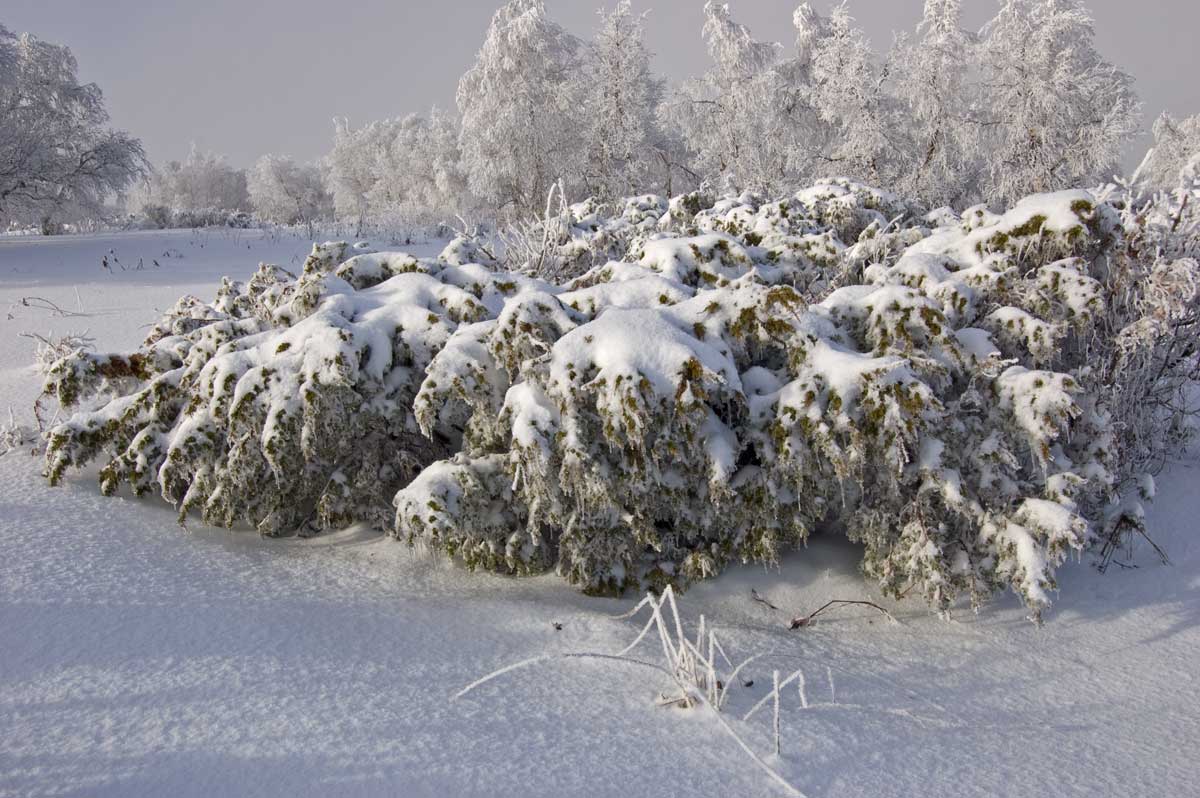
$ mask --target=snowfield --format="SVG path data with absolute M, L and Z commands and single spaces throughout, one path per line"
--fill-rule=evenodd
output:
M 616 620 L 638 600 L 586 598 L 554 575 L 515 580 L 477 573 L 358 527 L 310 539 L 264 540 L 253 532 L 177 526 L 172 509 L 157 498 L 100 497 L 92 470 L 49 489 L 40 475 L 41 462 L 15 450 L 0 460 L 0 796 L 265 795 L 783 795 L 705 711 L 656 708 L 668 680 L 620 663 L 563 660 L 512 672 L 455 701 L 454 693 L 496 668 L 555 651 L 619 651 L 637 635 L 640 620 Z M 923 600 L 885 601 L 856 570 L 861 554 L 843 539 L 813 538 L 806 551 L 786 555 L 777 570 L 743 565 L 689 590 L 679 601 L 689 627 L 703 614 L 733 658 L 760 655 L 744 672 L 753 685 L 734 688 L 728 720 L 757 753 L 807 796 L 1013 795 L 1030 796 L 1187 795 L 1200 783 L 1200 694 L 1196 664 L 1200 656 L 1199 463 L 1178 463 L 1160 478 L 1149 527 L 1174 564 L 1163 567 L 1147 546 L 1137 548 L 1134 567 L 1098 573 L 1087 558 L 1058 572 L 1062 597 L 1037 628 L 1016 596 L 1005 594 L 976 616 L 961 608 L 950 621 L 932 615 Z M 130 351 L 167 306 L 188 292 L 209 300 L 220 276 L 248 277 L 260 260 L 297 270 L 312 242 L 253 231 L 174 231 L 51 238 L 0 238 L 0 388 L 18 423 L 30 423 L 41 380 L 31 365 L 33 342 L 20 333 L 89 332 L 100 351 Z M 772 756 L 769 711 L 743 724 L 739 717 L 769 691 L 772 670 L 805 672 L 807 708 L 794 690 L 783 705 L 783 755 Z M 828 613 L 810 628 L 788 631 L 791 613 L 810 612 L 832 598 L 869 598 L 889 608 L 896 625 L 863 607 Z M 77 316 L 64 317 L 20 302 L 37 296 Z M 657 641 L 645 640 L 637 655 L 657 662 Z M 752 588 L 782 609 L 774 611 L 751 599 Z M 406 248 L 423 256 L 441 247 Z

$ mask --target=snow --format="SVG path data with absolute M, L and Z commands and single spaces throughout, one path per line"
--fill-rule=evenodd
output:
M 998 357 L 1000 353 L 992 341 L 988 332 L 982 329 L 969 327 L 956 330 L 954 334 L 960 346 L 973 358 L 979 361 L 986 361 L 994 357 Z
M 506 394 L 504 407 L 511 417 L 513 440 L 522 447 L 538 446 L 543 450 L 549 450 L 545 440 L 559 430 L 560 414 L 558 409 L 538 386 L 529 382 L 523 382 L 510 388 Z
M 738 241 L 723 234 L 710 234 L 686 238 L 667 238 L 650 241 L 645 244 L 639 264 L 660 274 L 666 279 L 678 283 L 694 286 L 700 281 L 717 284 L 721 280 L 736 280 L 748 272 L 754 265 L 750 256 Z
M 1034 450 L 1044 462 L 1049 459 L 1049 443 L 1058 437 L 1058 430 L 1063 419 L 1076 416 L 1079 412 L 1072 395 L 1076 387 L 1069 376 L 1053 372 L 1034 370 L 1015 365 L 1009 367 L 998 376 L 995 385 L 1000 401 L 1000 407 L 1012 413 L 1017 424 L 1027 435 Z
M 557 297 L 563 304 L 590 315 L 594 315 L 598 308 L 648 308 L 680 302 L 693 297 L 693 292 L 677 282 L 652 275 L 641 278 L 602 283 L 586 288 L 561 293 Z
M 1009 210 L 1002 215 L 996 224 L 1002 229 L 1020 227 L 1036 217 L 1043 218 L 1041 229 L 1050 232 L 1066 232 L 1080 225 L 1080 218 L 1074 209 L 1080 202 L 1090 207 L 1095 206 L 1097 200 L 1088 190 L 1072 189 L 1057 192 L 1030 195 L 1021 199 Z
M 589 367 L 594 366 L 595 372 L 591 379 L 617 386 L 619 379 L 632 379 L 635 385 L 643 377 L 659 397 L 672 397 L 680 385 L 687 364 L 695 362 L 707 373 L 717 375 L 735 391 L 741 391 L 741 382 L 735 365 L 728 356 L 670 323 L 661 313 L 639 309 L 611 309 L 601 314 L 596 320 L 576 328 L 562 337 L 553 347 L 550 377 L 563 394 L 568 395 L 577 374 L 591 374 Z
M 653 705 L 667 681 L 623 665 L 568 660 L 515 671 L 453 701 L 454 693 L 495 669 L 546 653 L 618 651 L 635 638 L 637 622 L 613 619 L 636 601 L 585 597 L 553 575 L 518 580 L 465 571 L 448 561 L 356 527 L 314 539 L 266 540 L 251 532 L 176 526 L 172 510 L 158 499 L 101 498 L 91 472 L 72 477 L 58 490 L 46 487 L 37 462 L 19 449 L 0 460 L 0 796 L 208 796 L 219 794 L 486 796 L 782 794 L 708 716 Z M 761 756 L 770 749 L 770 719 L 762 713 L 743 725 L 740 717 L 767 693 L 772 671 L 804 671 L 808 708 L 790 691 L 781 712 L 783 754 L 765 759 L 808 796 L 901 796 L 938 793 L 1091 796 L 1192 794 L 1200 774 L 1192 749 L 1200 735 L 1200 701 L 1195 664 L 1200 651 L 1199 463 L 1188 461 L 1157 478 L 1147 528 L 1173 559 L 1168 568 L 1141 546 L 1134 568 L 1098 573 L 1086 558 L 1058 570 L 1061 593 L 1042 628 L 1031 625 L 1017 596 L 1002 594 L 977 616 L 960 609 L 949 622 L 932 615 L 921 600 L 881 600 L 858 572 L 859 550 L 839 536 L 813 536 L 804 551 L 785 554 L 778 569 L 740 565 L 684 594 L 679 603 L 689 629 L 704 615 L 734 659 L 760 654 L 744 673 L 755 686 L 733 690 L 728 720 Z M 242 230 L 231 234 L 176 232 L 0 240 L 0 385 L 18 420 L 28 424 L 39 383 L 25 331 L 89 329 L 100 351 L 128 351 L 181 293 L 209 297 L 219 275 L 247 279 L 260 259 L 297 271 L 312 243 Z M 610 310 L 572 332 L 581 348 L 590 325 L 610 324 L 639 359 L 658 351 L 635 310 Z M 872 598 L 901 621 L 882 624 L 867 607 L 841 610 L 800 631 L 787 630 L 790 613 L 810 612 L 831 598 Z M 183 255 L 139 271 L 105 271 L 98 263 L 111 248 L 125 264 L 173 249 Z M 728 360 L 673 326 L 683 357 L 698 356 L 714 372 Z M 34 294 L 84 316 L 64 318 L 15 303 Z M 1032 396 L 1036 371 L 1008 373 L 1013 399 Z M 1061 506 L 1039 501 L 1022 525 L 1055 524 Z M 742 375 L 751 394 L 779 390 L 767 373 Z M 668 396 L 678 385 L 677 359 L 643 367 L 670 380 Z M 981 330 L 963 345 L 982 357 L 992 348 Z M 750 599 L 751 588 L 783 609 L 777 613 Z M 1067 397 L 1056 384 L 1047 395 L 1057 409 Z M 636 653 L 647 660 L 660 656 L 647 640 Z M 1028 431 L 1041 432 L 1032 408 Z M 831 370 L 844 358 L 830 349 Z

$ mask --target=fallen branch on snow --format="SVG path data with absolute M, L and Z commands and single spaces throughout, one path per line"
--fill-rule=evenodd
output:
M 33 296 L 27 296 L 21 298 L 16 304 L 25 307 L 49 311 L 55 315 L 65 317 L 84 317 L 90 314 L 69 311 L 62 308 L 55 303 L 43 297 Z
M 830 601 L 807 616 L 798 616 L 791 621 L 789 629 L 794 629 L 809 626 L 815 618 L 826 610 L 834 606 L 851 605 L 860 605 L 874 608 L 893 623 L 899 623 L 886 609 L 872 602 L 864 600 L 835 600 Z
M 751 590 L 751 596 L 753 600 L 767 607 L 772 610 L 779 610 L 779 607 L 775 605 L 760 595 L 753 587 Z

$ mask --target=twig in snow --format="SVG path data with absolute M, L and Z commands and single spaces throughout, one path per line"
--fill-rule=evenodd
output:
M 751 596 L 753 600 L 767 607 L 772 610 L 779 610 L 779 608 L 768 600 L 763 597 L 753 588 L 751 590 Z
M 84 313 L 77 313 L 63 309 L 53 302 L 45 298 L 36 296 L 27 296 L 21 298 L 17 303 L 24 307 L 49 311 L 56 315 L 65 317 L 76 316 L 76 317 L 89 315 Z
M 860 605 L 874 608 L 895 624 L 899 622 L 884 608 L 872 602 L 864 600 L 830 600 L 830 601 L 807 616 L 798 616 L 791 621 L 790 629 L 795 629 L 807 626 L 820 614 L 831 607 L 845 605 Z

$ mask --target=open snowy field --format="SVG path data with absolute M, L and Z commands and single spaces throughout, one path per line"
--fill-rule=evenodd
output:
M 458 690 L 499 667 L 555 651 L 619 651 L 637 635 L 640 620 L 614 620 L 637 601 L 587 598 L 552 576 L 520 580 L 477 574 L 359 528 L 310 539 L 263 540 L 253 533 L 176 526 L 172 509 L 157 499 L 103 498 L 89 474 L 46 488 L 38 461 L 16 451 L 0 459 L 0 796 L 81 795 L 784 795 L 705 711 L 656 708 L 666 679 L 624 664 L 569 659 L 514 671 L 455 701 Z M 951 621 L 936 618 L 921 601 L 884 602 L 855 570 L 859 555 L 845 540 L 815 540 L 774 569 L 739 567 L 686 593 L 679 604 L 689 627 L 703 614 L 734 659 L 757 653 L 725 716 L 740 736 L 808 796 L 1010 795 L 1033 796 L 1190 795 L 1200 783 L 1200 683 L 1200 545 L 1196 544 L 1200 465 L 1185 462 L 1161 477 L 1150 529 L 1174 562 L 1162 567 L 1148 547 L 1137 550 L 1136 567 L 1099 574 L 1086 560 L 1061 569 L 1062 599 L 1036 628 L 1015 596 L 1001 596 L 978 615 L 960 609 Z M 221 275 L 247 277 L 263 259 L 297 270 L 311 242 L 250 231 L 136 233 L 54 238 L 0 238 L 0 408 L 27 424 L 40 386 L 27 333 L 90 332 L 100 350 L 125 350 L 181 293 L 210 298 Z M 790 691 L 782 712 L 783 755 L 772 755 L 770 710 L 742 723 L 740 717 L 769 691 L 772 670 L 805 672 L 805 699 Z M 900 621 L 892 625 L 864 607 L 832 612 L 810 628 L 788 631 L 789 612 L 809 612 L 833 598 L 878 600 Z M 647 638 L 637 654 L 657 662 L 658 643 Z M 25 297 L 38 297 L 76 316 L 54 314 Z M 751 598 L 752 588 L 782 609 L 774 612 Z

